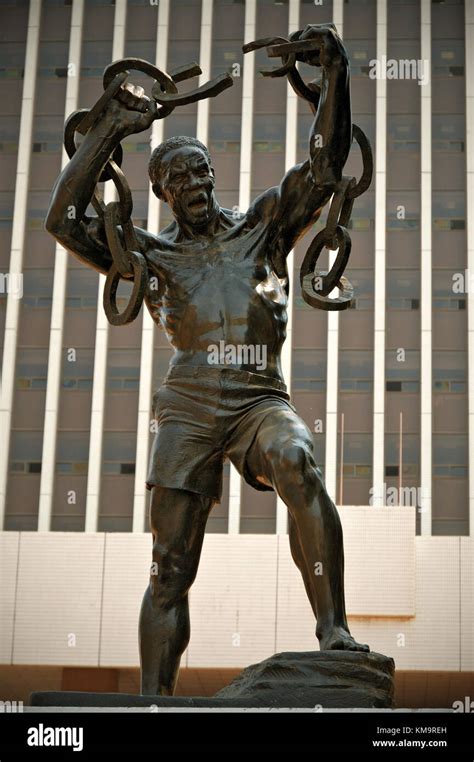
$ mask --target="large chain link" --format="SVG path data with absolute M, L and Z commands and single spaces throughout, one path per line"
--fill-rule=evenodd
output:
M 300 269 L 300 282 L 303 299 L 314 308 L 330 311 L 347 309 L 351 306 L 354 290 L 348 279 L 343 274 L 347 266 L 351 250 L 351 240 L 348 228 L 355 199 L 367 190 L 371 182 L 373 167 L 372 155 L 369 142 L 361 129 L 355 123 L 352 128 L 352 133 L 361 150 L 363 166 L 363 173 L 358 183 L 355 177 L 343 176 L 334 191 L 328 213 L 325 227 L 316 235 L 307 251 Z M 323 249 L 337 250 L 336 258 L 330 270 L 316 270 L 316 265 Z M 340 294 L 336 297 L 329 296 L 336 287 Z

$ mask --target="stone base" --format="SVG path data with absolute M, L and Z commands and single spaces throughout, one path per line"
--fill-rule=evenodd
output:
M 145 696 L 111 693 L 65 692 L 35 692 L 31 694 L 31 705 L 49 707 L 147 707 L 153 705 L 160 707 L 181 707 L 236 708 L 240 707 L 323 708 L 394 708 L 394 659 L 376 653 L 338 651 L 312 652 L 286 652 L 275 655 L 257 664 L 247 667 L 229 684 L 212 697 Z

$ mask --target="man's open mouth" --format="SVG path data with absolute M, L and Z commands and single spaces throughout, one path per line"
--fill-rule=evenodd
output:
M 202 207 L 207 206 L 207 197 L 203 194 L 188 202 L 188 207 L 193 211 Z

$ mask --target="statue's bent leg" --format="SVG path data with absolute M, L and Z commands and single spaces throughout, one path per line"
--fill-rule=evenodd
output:
M 153 538 L 152 566 L 150 572 L 150 582 L 144 596 L 140 614 L 139 632 L 141 667 L 141 694 L 173 695 L 175 689 L 181 656 L 188 644 L 190 635 L 188 592 L 196 576 L 204 537 L 206 523 L 213 499 L 188 491 L 155 486 L 152 490 L 150 506 L 150 520 Z
M 344 594 L 344 564 L 342 528 L 337 510 L 326 490 L 321 472 L 314 462 L 311 433 L 295 413 L 288 411 L 282 419 L 282 413 L 271 413 L 266 416 L 247 455 L 246 464 L 251 474 L 259 480 L 272 485 L 288 507 L 290 518 L 290 544 L 292 555 L 302 575 L 310 602 L 317 618 L 316 633 L 322 650 L 335 649 L 368 650 L 368 646 L 357 644 L 350 634 L 346 618 Z

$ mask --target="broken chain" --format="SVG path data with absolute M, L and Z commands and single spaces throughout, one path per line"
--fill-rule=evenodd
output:
M 373 158 L 369 140 L 359 126 L 352 124 L 352 139 L 358 143 L 362 156 L 363 172 L 358 182 L 355 177 L 345 176 L 335 186 L 329 209 L 325 228 L 317 234 L 307 251 L 300 270 L 300 285 L 303 299 L 313 307 L 326 311 L 345 310 L 351 306 L 354 293 L 353 286 L 343 274 L 347 266 L 351 249 L 351 240 L 348 229 L 355 199 L 367 190 L 370 185 L 373 173 Z M 291 34 L 288 39 L 280 37 L 264 38 L 254 41 L 243 46 L 244 54 L 265 47 L 269 57 L 282 57 L 282 67 L 260 69 L 261 75 L 269 77 L 278 77 L 287 76 L 289 83 L 296 94 L 308 102 L 314 115 L 317 111 L 320 95 L 320 86 L 316 83 L 305 83 L 296 67 L 296 54 L 304 52 L 317 51 L 320 44 L 316 39 L 299 40 L 300 31 Z M 334 264 L 328 272 L 315 269 L 323 248 L 338 250 Z M 335 288 L 339 288 L 339 296 L 335 299 L 328 296 Z
M 120 168 L 124 151 L 119 143 L 105 166 L 98 182 L 113 180 L 119 200 L 110 202 L 106 206 L 96 186 L 91 202 L 99 217 L 103 219 L 108 246 L 112 257 L 112 264 L 107 273 L 103 296 L 103 307 L 108 320 L 114 326 L 124 325 L 133 321 L 139 313 L 146 293 L 148 275 L 146 259 L 141 252 L 131 217 L 133 209 L 132 195 L 125 176 Z M 73 112 L 66 121 L 64 131 L 64 143 L 67 154 L 71 159 L 77 149 L 75 139 L 76 131 L 84 136 L 100 116 L 111 99 L 117 94 L 128 78 L 130 70 L 140 71 L 155 79 L 151 96 L 160 106 L 157 110 L 155 119 L 161 119 L 169 115 L 175 107 L 195 102 L 210 97 L 214 97 L 225 89 L 233 85 L 233 78 L 228 74 L 223 74 L 193 90 L 182 94 L 178 92 L 176 83 L 201 74 L 200 66 L 195 62 L 179 67 L 170 75 L 144 60 L 136 58 L 125 58 L 110 64 L 104 71 L 103 80 L 104 92 L 91 110 L 84 109 Z M 117 304 L 117 291 L 121 279 L 133 280 L 133 288 L 126 308 L 120 313 Z

